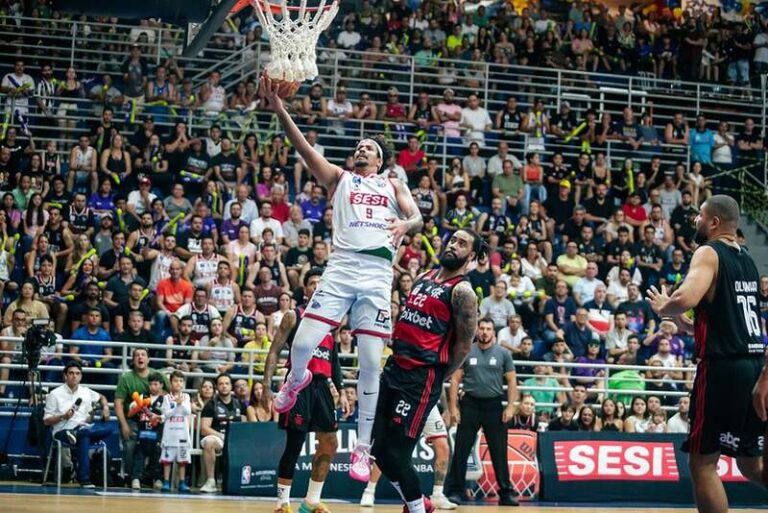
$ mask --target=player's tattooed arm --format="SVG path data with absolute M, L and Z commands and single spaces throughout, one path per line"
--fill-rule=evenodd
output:
M 268 355 L 265 364 L 263 379 L 264 387 L 264 392 L 262 395 L 262 400 L 264 407 L 268 404 L 271 397 L 272 380 L 279 358 L 279 356 L 286 342 L 289 335 L 298 321 L 295 311 L 289 310 L 283 317 L 274 338 L 274 340 L 270 347 Z
M 476 333 L 478 317 L 477 304 L 477 297 L 468 282 L 464 281 L 455 286 L 452 293 L 452 311 L 455 327 L 455 334 L 454 345 L 451 352 L 451 356 L 445 378 L 449 378 L 451 374 L 461 367 L 469 352 Z

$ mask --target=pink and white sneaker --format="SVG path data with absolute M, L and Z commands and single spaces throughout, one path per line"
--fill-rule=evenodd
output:
M 371 468 L 370 446 L 364 444 L 358 443 L 352 453 L 350 459 L 350 467 L 349 474 L 352 479 L 363 482 L 370 482 Z
M 273 400 L 273 409 L 278 413 L 284 413 L 290 411 L 294 406 L 297 400 L 298 394 L 311 383 L 313 376 L 312 372 L 307 369 L 304 374 L 301 380 L 296 381 L 293 379 L 293 372 L 291 372 L 279 392 L 275 396 Z

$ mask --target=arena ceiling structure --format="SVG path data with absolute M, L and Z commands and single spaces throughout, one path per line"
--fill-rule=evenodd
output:
M 93 2 L 93 0 L 55 0 L 54 7 L 61 11 L 79 15 L 116 17 L 128 20 L 137 20 L 151 18 L 175 25 L 186 30 L 190 30 L 190 25 L 201 24 L 193 37 L 187 39 L 188 43 L 181 54 L 185 57 L 193 56 L 203 49 L 207 42 L 225 21 L 230 12 L 236 4 L 241 3 L 236 0 L 142 0 L 138 2 Z

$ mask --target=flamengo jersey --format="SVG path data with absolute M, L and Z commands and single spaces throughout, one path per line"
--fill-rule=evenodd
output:
M 329 332 L 314 350 L 307 367 L 314 376 L 321 376 L 327 378 L 332 378 L 334 363 L 338 361 L 335 342 L 333 335 Z M 290 349 L 292 345 L 303 314 L 303 309 L 298 308 L 294 310 L 295 312 L 297 321 L 286 342 Z M 285 365 L 286 369 L 290 369 L 290 355 Z
M 386 248 L 394 257 L 396 250 L 388 230 L 389 220 L 400 216 L 400 210 L 397 202 L 395 184 L 387 177 L 373 174 L 366 177 L 348 172 L 342 172 L 333 195 L 333 247 L 338 249 L 356 252 Z
M 764 353 L 758 296 L 759 286 L 759 274 L 754 262 L 748 252 L 743 248 L 738 249 L 720 241 L 713 241 L 706 244 L 715 250 L 718 256 L 718 272 L 715 288 L 715 300 L 712 304 L 702 301 L 695 309 L 695 353 L 701 359 L 744 357 L 762 357 Z
M 435 280 L 438 270 L 433 270 L 424 275 L 415 283 L 397 322 L 392 336 L 393 358 L 398 365 L 405 369 L 428 366 L 442 366 L 448 364 L 450 345 L 454 335 L 452 321 L 452 290 L 459 283 L 465 280 L 465 275 L 460 275 L 440 283 Z
M 175 403 L 172 394 L 166 394 L 162 404 L 162 414 L 164 418 L 162 441 L 162 447 L 183 447 L 192 448 L 188 418 L 192 414 L 190 396 L 184 392 L 180 403 Z

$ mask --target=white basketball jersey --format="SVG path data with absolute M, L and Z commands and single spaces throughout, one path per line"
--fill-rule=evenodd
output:
M 219 312 L 225 312 L 234 305 L 235 301 L 234 302 L 235 296 L 231 281 L 226 285 L 220 284 L 214 277 L 211 288 L 209 303 L 215 307 L 216 307 Z
M 195 287 L 200 288 L 205 286 L 216 278 L 220 256 L 215 254 L 209 259 L 204 258 L 202 254 L 198 254 L 196 260 L 194 278 L 194 283 Z
M 333 198 L 333 248 L 355 252 L 374 250 L 384 248 L 390 251 L 394 257 L 396 251 L 390 233 L 387 228 L 391 219 L 400 217 L 400 211 L 396 196 L 395 184 L 386 176 L 372 174 L 366 177 L 345 171 L 340 177 Z
M 162 407 L 162 413 L 165 419 L 163 427 L 162 445 L 166 447 L 192 447 L 190 433 L 188 416 L 192 414 L 190 396 L 184 392 L 181 403 L 174 402 L 172 394 L 165 395 Z

